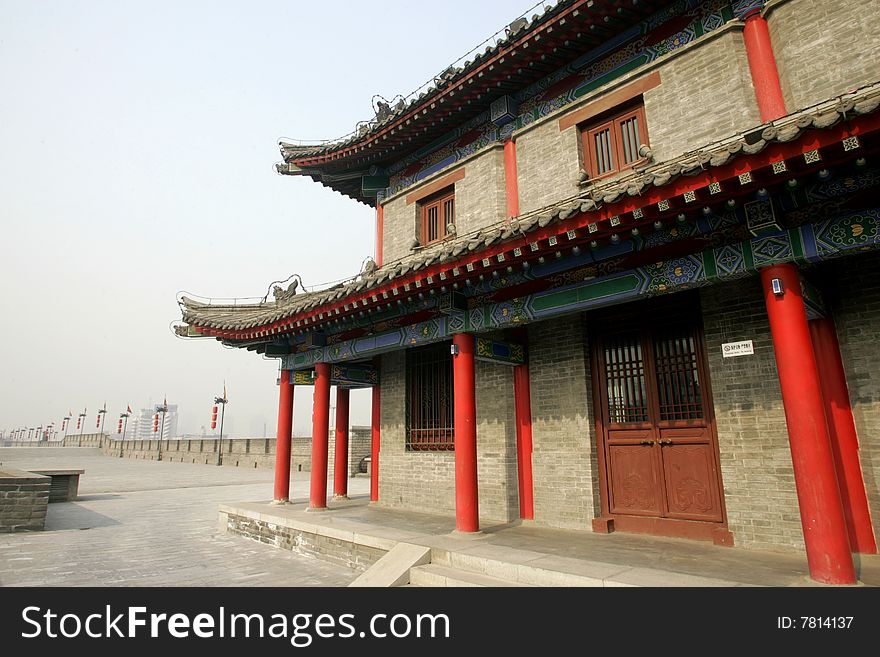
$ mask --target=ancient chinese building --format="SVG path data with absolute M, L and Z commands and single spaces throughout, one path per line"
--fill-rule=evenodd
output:
M 854 583 L 853 552 L 876 553 L 875 533 L 880 512 L 880 121 L 880 1 L 563 0 L 536 15 L 515 20 L 488 47 L 442 71 L 422 94 L 381 105 L 374 121 L 341 140 L 315 147 L 281 143 L 280 174 L 306 176 L 376 210 L 377 249 L 373 264 L 343 285 L 251 305 L 217 306 L 184 299 L 182 332 L 282 359 L 275 498 L 288 498 L 292 395 L 297 383 L 314 387 L 311 506 L 327 506 L 327 445 L 330 386 L 339 385 L 338 427 L 347 426 L 347 388 L 373 387 L 372 499 L 383 506 L 454 514 L 459 531 L 476 531 L 482 518 L 605 532 L 642 532 L 758 548 L 806 550 L 813 578 L 830 583 Z M 335 493 L 345 494 L 345 476 L 336 476 Z

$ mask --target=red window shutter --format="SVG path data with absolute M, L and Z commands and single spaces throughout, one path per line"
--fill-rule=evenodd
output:
M 598 123 L 582 127 L 583 161 L 585 167 L 592 178 L 598 178 L 624 170 L 643 159 L 639 152 L 640 146 L 647 143 L 647 131 L 643 105 L 629 107 L 626 111 L 617 114 Z
M 441 194 L 425 201 L 421 207 L 421 228 L 420 232 L 422 246 L 444 239 L 447 235 L 446 225 L 454 223 L 454 195 L 445 189 Z

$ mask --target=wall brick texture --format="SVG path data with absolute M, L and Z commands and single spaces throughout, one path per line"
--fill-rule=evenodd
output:
M 8 533 L 26 531 L 37 531 L 43 529 L 47 512 L 50 484 L 50 477 L 38 475 L 18 470 L 0 471 L 0 533 Z
M 850 89 L 880 80 L 880 30 L 876 29 L 880 13 L 880 0 L 839 0 L 831 2 L 821 2 L 814 0 L 788 0 L 784 2 L 768 3 L 767 19 L 784 97 L 788 112 L 793 112 L 846 92 Z
M 753 277 L 724 285 L 704 288 L 700 291 L 705 337 L 717 428 L 724 495 L 729 527 L 737 546 L 768 549 L 803 549 L 803 538 L 786 424 L 768 318 L 758 279 Z M 726 358 L 722 356 L 722 343 L 752 339 L 755 355 Z
M 458 235 L 463 235 L 504 220 L 506 211 L 503 150 L 499 145 L 485 150 L 462 165 L 444 170 L 442 175 L 446 176 L 464 168 L 466 177 L 454 183 L 456 210 L 456 229 Z M 406 196 L 419 190 L 420 186 L 428 185 L 436 179 L 432 178 L 420 185 L 411 187 L 403 194 L 384 204 L 383 235 L 383 259 L 386 264 L 412 255 L 411 244 L 419 234 L 419 202 L 407 204 Z
M 644 93 L 645 109 L 650 143 L 656 161 L 663 161 L 761 124 L 741 30 L 735 29 L 707 40 L 699 46 L 686 50 L 660 67 L 661 85 Z
M 290 550 L 298 554 L 315 557 L 344 566 L 359 572 L 365 571 L 385 554 L 384 550 L 356 543 L 352 541 L 334 538 L 237 515 L 229 514 L 227 518 L 226 532 L 282 549 Z
M 531 324 L 528 331 L 533 443 L 532 459 L 534 486 L 535 521 L 547 525 L 577 529 L 590 529 L 592 517 L 600 515 L 598 470 L 586 325 L 581 315 Z
M 223 456 L 222 466 L 256 468 L 275 468 L 276 438 L 255 439 L 224 439 L 222 448 Z M 217 439 L 162 440 L 161 453 L 162 461 L 216 465 L 219 457 L 219 445 Z M 159 458 L 159 440 L 118 441 L 104 436 L 100 443 L 96 437 L 83 441 L 83 446 L 100 446 L 105 454 L 116 457 L 155 460 Z M 349 429 L 349 457 L 348 472 L 350 477 L 358 472 L 361 459 L 371 454 L 371 427 L 354 426 Z M 291 447 L 291 471 L 311 471 L 311 436 L 293 436 Z M 328 461 L 328 473 L 332 476 L 335 453 L 335 430 L 331 428 L 329 440 Z
M 524 213 L 541 208 L 576 194 L 580 191 L 578 183 L 581 166 L 580 159 L 578 130 L 573 128 L 560 132 L 557 120 L 549 120 L 521 134 L 516 138 L 518 183 L 520 212 Z

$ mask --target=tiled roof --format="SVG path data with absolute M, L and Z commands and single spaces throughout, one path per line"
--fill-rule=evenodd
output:
M 306 145 L 282 140 L 279 144 L 283 160 L 275 166 L 278 173 L 286 175 L 307 175 L 342 194 L 373 206 L 376 202 L 375 197 L 362 191 L 362 176 L 382 176 L 386 167 L 446 136 L 452 124 L 459 126 L 489 109 L 494 100 L 510 94 L 511 84 L 522 89 L 546 77 L 549 71 L 558 70 L 571 60 L 573 53 L 585 53 L 646 20 L 671 3 L 667 0 L 635 0 L 625 8 L 619 0 L 559 0 L 536 5 L 534 16 L 519 18 L 485 42 L 489 44 L 481 53 L 477 49 L 435 76 L 430 83 L 407 98 L 395 99 L 380 105 L 376 116 L 345 137 L 329 142 Z
M 570 5 L 575 4 L 575 0 L 560 0 L 555 4 L 545 4 L 542 14 L 535 14 L 531 18 L 525 17 L 513 23 L 515 29 L 509 30 L 505 38 L 498 39 L 495 44 L 487 46 L 484 51 L 475 53 L 472 59 L 463 62 L 461 66 L 452 65 L 435 77 L 433 84 L 408 100 L 401 100 L 393 106 L 389 107 L 387 113 L 361 128 L 338 140 L 314 145 L 297 145 L 283 141 L 279 142 L 280 150 L 285 163 L 301 158 L 329 153 L 358 142 L 411 113 L 418 107 L 429 102 L 447 88 L 454 86 L 473 70 L 516 40 L 526 37 Z
M 359 297 L 393 279 L 400 279 L 437 264 L 456 262 L 464 256 L 530 233 L 578 214 L 599 210 L 605 206 L 644 195 L 652 188 L 660 188 L 681 177 L 690 176 L 729 164 L 742 156 L 759 154 L 770 146 L 798 139 L 804 131 L 812 129 L 824 130 L 857 117 L 874 113 L 880 105 L 880 82 L 811 107 L 664 162 L 650 164 L 618 178 L 591 185 L 587 180 L 583 192 L 545 207 L 514 218 L 420 251 L 404 259 L 386 264 L 377 270 L 364 272 L 348 282 L 326 290 L 298 294 L 284 301 L 237 305 L 217 305 L 201 303 L 184 297 L 181 302 L 184 322 L 192 326 L 237 331 L 259 328 L 323 306 Z

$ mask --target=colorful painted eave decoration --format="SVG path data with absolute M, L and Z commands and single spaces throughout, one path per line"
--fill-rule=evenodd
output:
M 359 388 L 377 386 L 379 382 L 379 374 L 377 369 L 371 365 L 361 364 L 334 364 L 331 368 L 331 385 L 349 388 Z M 314 369 L 307 370 L 294 370 L 290 372 L 290 384 L 295 385 L 314 385 L 316 377 Z
M 832 259 L 856 252 L 880 249 L 880 209 L 859 212 L 719 247 L 630 270 L 598 277 L 568 286 L 489 305 L 447 316 L 442 316 L 404 328 L 287 356 L 281 361 L 284 369 L 306 369 L 319 362 L 337 363 L 449 339 L 455 333 L 489 331 L 519 326 L 532 322 L 663 294 L 715 284 L 755 275 L 760 268 L 775 264 L 791 262 L 804 264 Z M 816 302 L 810 302 L 814 313 L 822 312 Z
M 509 365 L 520 365 L 525 363 L 525 351 L 523 345 L 519 344 L 498 341 L 482 337 L 477 337 L 475 343 L 475 359 L 480 360 Z

